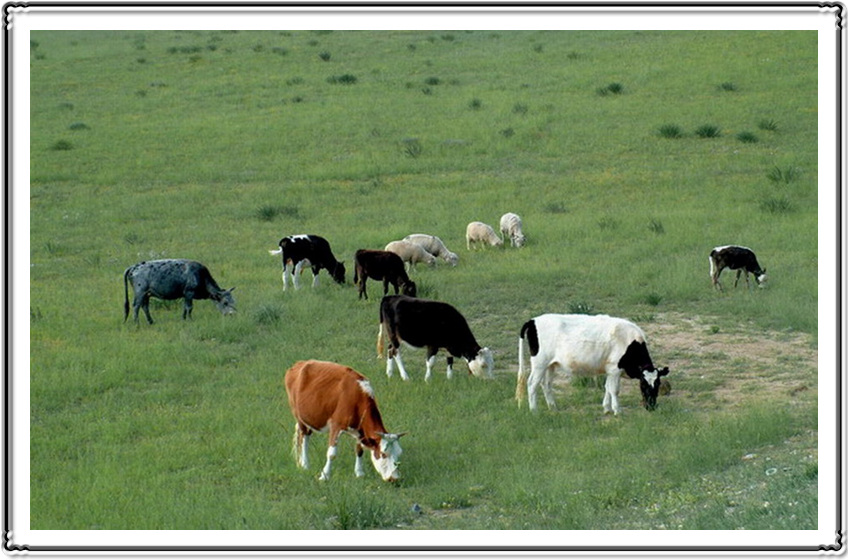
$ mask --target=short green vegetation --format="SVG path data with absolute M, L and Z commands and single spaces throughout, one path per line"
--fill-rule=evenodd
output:
M 815 32 L 261 32 L 183 31 L 38 32 L 32 34 L 30 275 L 31 529 L 812 529 L 817 527 L 816 368 L 808 353 L 817 336 L 817 49 Z M 353 253 L 419 232 L 436 234 L 459 256 L 458 266 L 419 267 L 411 272 L 421 294 L 453 304 L 466 316 L 479 342 L 495 350 L 495 380 L 483 381 L 462 374 L 446 381 L 442 354 L 430 384 L 424 384 L 424 351 L 405 351 L 411 382 L 385 378 L 385 362 L 375 357 L 379 297 L 360 302 L 351 283 Z M 543 312 L 604 313 L 631 318 L 646 329 L 655 363 L 670 366 L 672 390 L 652 414 L 640 407 L 638 386 L 623 380 L 620 418 L 602 416 L 602 384 L 581 381 L 556 387 L 559 409 L 532 414 L 514 403 L 518 331 L 524 321 Z M 353 478 L 353 440 L 343 437 L 330 482 L 316 481 L 327 445 L 323 435 L 313 439 L 310 473 L 297 470 L 291 452 L 293 425 L 282 386 L 284 371 L 306 357 L 342 362 L 370 377 L 388 429 L 405 432 L 401 483 L 384 485 L 368 464 L 365 479 Z M 223 318 L 209 301 L 196 301 L 191 322 L 181 320 L 182 302 L 153 302 L 154 325 L 123 323 L 123 270 L 136 262 L 167 256 L 203 261 L 223 288 L 236 287 L 237 315 Z M 283 235 L 322 234 L 348 268 L 348 286 L 336 286 L 324 272 L 315 290 L 306 271 L 300 292 L 282 290 L 280 257 L 268 256 Z M 732 271 L 725 272 L 723 294 L 710 286 L 707 257 L 711 247 L 732 243 L 752 247 L 770 274 L 765 290 L 732 289 Z M 465 225 L 478 219 L 495 227 L 505 211 L 522 215 L 526 247 L 465 250 Z M 742 339 L 754 354 L 730 351 Z

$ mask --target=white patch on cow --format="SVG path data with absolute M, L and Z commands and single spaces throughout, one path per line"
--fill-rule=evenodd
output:
M 429 382 L 432 374 L 432 368 L 434 364 L 436 359 L 436 354 L 426 360 L 426 366 L 425 381 Z M 448 378 L 450 378 L 450 368 L 448 368 Z
M 757 281 L 760 288 L 766 287 L 765 286 L 765 284 L 767 280 L 767 275 L 765 274 L 761 274 L 761 275 L 757 277 Z
M 658 378 L 658 373 L 657 369 L 652 371 L 643 371 L 643 376 L 646 381 L 653 387 L 655 383 Z
M 297 234 L 299 235 L 294 235 L 290 236 L 290 239 L 295 240 L 303 240 L 308 239 L 309 236 L 306 234 Z
M 493 378 L 493 356 L 491 350 L 488 348 L 482 348 L 474 359 L 468 362 L 468 365 L 471 372 L 475 377 L 486 378 Z
M 382 434 L 379 453 L 376 449 L 371 451 L 371 457 L 372 463 L 384 481 L 392 481 L 397 480 L 401 477 L 398 470 L 399 464 L 399 459 L 402 452 L 399 442 L 399 435 L 395 434 Z
M 363 379 L 358 381 L 361 389 L 366 395 L 373 398 L 374 394 L 373 389 L 368 380 Z

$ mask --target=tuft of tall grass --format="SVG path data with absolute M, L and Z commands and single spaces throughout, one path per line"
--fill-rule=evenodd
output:
M 357 83 L 358 79 L 355 75 L 347 73 L 340 75 L 334 75 L 327 78 L 327 83 L 333 84 L 352 85 Z
M 793 166 L 783 168 L 776 166 L 768 171 L 767 178 L 772 182 L 778 184 L 787 184 L 796 180 L 800 175 L 800 170 Z
M 663 138 L 674 139 L 678 139 L 683 137 L 683 131 L 681 127 L 677 125 L 673 124 L 667 124 L 659 127 L 658 131 L 659 135 Z
M 744 143 L 755 143 L 759 141 L 759 139 L 756 135 L 749 131 L 744 131 L 737 134 L 736 136 L 738 140 Z
M 762 130 L 769 131 L 773 132 L 778 130 L 778 126 L 776 122 L 772 119 L 761 119 L 758 123 L 758 128 Z
M 701 138 L 715 138 L 720 136 L 720 127 L 713 125 L 702 125 L 695 130 L 695 134 Z
M 776 196 L 769 196 L 760 201 L 760 208 L 763 212 L 776 215 L 789 213 L 793 211 L 794 207 L 791 201 L 788 197 L 781 195 Z

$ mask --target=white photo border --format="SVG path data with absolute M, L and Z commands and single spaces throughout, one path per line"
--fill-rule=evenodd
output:
M 815 553 L 844 551 L 845 517 L 845 401 L 845 246 L 845 32 L 843 3 L 781 3 L 720 2 L 708 3 L 338 3 L 316 2 L 283 3 L 85 2 L 34 2 L 4 4 L 5 149 L 4 244 L 4 324 L 5 390 L 4 551 L 16 553 L 285 553 L 289 555 L 383 555 L 441 553 L 501 555 L 604 554 Z M 334 531 L 331 539 L 326 531 L 46 531 L 29 529 L 29 196 L 29 32 L 34 30 L 167 29 L 232 29 L 259 30 L 274 29 L 458 29 L 645 29 L 742 30 L 805 29 L 819 32 L 819 252 L 827 256 L 819 261 L 819 371 L 833 374 L 819 377 L 819 528 L 812 531 Z

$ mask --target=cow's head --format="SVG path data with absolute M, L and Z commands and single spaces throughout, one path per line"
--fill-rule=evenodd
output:
M 656 408 L 657 402 L 657 397 L 660 392 L 661 382 L 661 377 L 668 375 L 669 369 L 666 367 L 661 369 L 642 369 L 639 379 L 640 383 L 640 388 L 643 398 L 643 404 L 647 410 L 652 411 Z
M 473 360 L 468 361 L 468 366 L 471 374 L 477 377 L 492 379 L 493 377 L 493 354 L 489 348 L 481 348 Z
M 401 289 L 401 293 L 408 296 L 412 297 L 416 297 L 417 293 L 417 288 L 415 283 L 411 280 L 410 280 L 402 284 Z
M 517 247 L 521 247 L 525 246 L 526 238 L 523 234 L 519 234 L 515 236 L 515 246 Z
M 399 480 L 400 476 L 399 470 L 400 457 L 402 450 L 398 439 L 405 434 L 379 433 L 380 438 L 373 443 L 377 444 L 369 448 L 371 460 L 373 465 L 384 481 L 391 482 Z
M 214 300 L 219 310 L 222 314 L 227 315 L 236 312 L 235 301 L 232 294 L 235 288 L 234 286 L 233 288 L 219 292 L 214 298 Z
M 755 279 L 759 288 L 764 288 L 768 279 L 767 275 L 766 274 L 766 269 L 763 269 L 760 274 L 756 275 L 755 274 Z
M 332 278 L 339 284 L 345 284 L 345 278 L 346 272 L 345 267 L 343 262 L 337 262 L 334 268 L 331 273 Z

